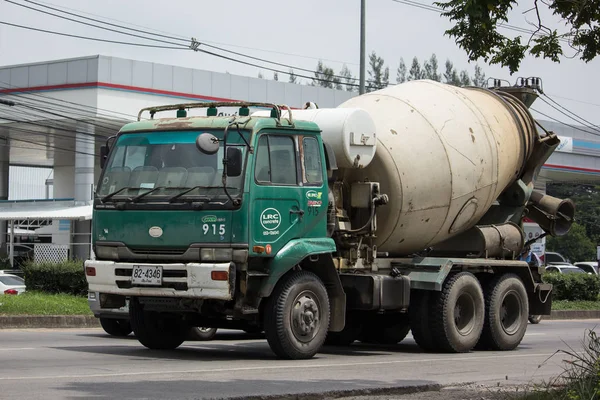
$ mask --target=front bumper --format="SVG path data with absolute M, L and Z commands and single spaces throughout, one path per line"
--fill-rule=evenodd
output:
M 89 291 L 130 296 L 165 297 L 174 297 L 204 299 L 232 300 L 235 293 L 235 264 L 230 262 L 222 263 L 160 263 L 122 263 L 111 261 L 87 260 L 85 264 L 87 281 L 89 286 Z M 163 272 L 162 285 L 156 286 L 132 285 L 131 278 L 133 267 L 138 265 L 147 266 L 162 266 Z M 213 271 L 228 273 L 228 280 L 212 280 Z M 94 268 L 95 276 L 89 273 L 87 268 Z

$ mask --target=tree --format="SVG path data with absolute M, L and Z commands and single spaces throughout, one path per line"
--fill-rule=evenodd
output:
M 558 252 L 564 256 L 572 262 L 595 260 L 596 258 L 596 246 L 588 236 L 584 226 L 574 222 L 568 234 L 560 237 L 548 237 L 546 245 L 548 251 Z
M 294 83 L 294 84 L 298 83 L 297 80 L 297 78 L 293 71 L 293 70 L 290 69 L 289 79 L 289 83 Z
M 578 57 L 587 63 L 600 54 L 600 0 L 573 1 L 559 0 L 534 1 L 534 6 L 525 13 L 535 13 L 535 30 L 523 37 L 519 35 L 512 39 L 497 32 L 500 25 L 509 22 L 508 14 L 518 2 L 517 0 L 449 0 L 433 3 L 445 10 L 442 14 L 453 22 L 454 26 L 446 31 L 446 35 L 454 38 L 459 47 L 466 51 L 470 60 L 474 61 L 483 58 L 486 62 L 508 67 L 511 74 L 517 71 L 527 52 L 534 57 L 549 59 L 555 62 L 560 62 L 560 57 L 564 55 L 562 47 L 569 46 L 574 52 L 573 57 Z M 568 31 L 560 33 L 556 30 L 547 27 L 539 16 L 550 13 L 565 23 Z
M 473 85 L 479 87 L 484 87 L 486 84 L 486 77 L 481 68 L 477 63 L 475 66 L 475 70 L 473 80 Z
M 259 71 L 258 76 L 259 79 L 264 79 L 264 77 L 262 73 L 262 72 Z
M 438 72 L 438 63 L 437 58 L 435 54 L 432 54 L 428 63 L 426 61 L 426 67 L 430 68 L 425 70 L 428 71 L 426 78 L 429 79 L 440 82 L 441 80 L 441 76 Z
M 460 74 L 460 85 L 463 86 L 471 86 L 471 80 L 467 71 L 466 70 L 462 70 Z
M 319 60 L 316 71 L 314 72 L 315 78 L 312 79 L 311 86 L 319 86 L 327 88 L 342 89 L 342 86 L 339 77 L 336 77 L 333 69 L 324 65 L 321 60 L 320 62 Z
M 457 86 L 460 86 L 461 82 L 457 72 L 453 65 L 453 63 L 449 60 L 447 60 L 445 64 L 445 71 L 444 75 L 445 83 Z
M 342 76 L 342 81 L 345 85 L 345 90 L 350 92 L 355 90 L 355 80 L 354 80 L 351 72 L 348 67 L 344 64 L 340 73 L 341 78 Z
M 278 75 L 278 73 L 276 72 L 274 72 L 273 79 L 274 81 L 278 81 L 279 80 Z
M 407 80 L 410 81 L 415 80 L 422 79 L 422 72 L 421 67 L 417 58 L 418 57 L 414 57 L 412 61 L 412 63 Z
M 378 90 L 388 86 L 389 82 L 389 67 L 384 68 L 384 60 L 380 57 L 378 57 L 374 51 L 369 55 L 369 68 L 368 72 L 369 76 L 369 80 L 367 86 L 367 91 L 370 92 L 374 90 Z
M 407 72 L 405 63 L 404 62 L 403 58 L 401 58 L 400 61 L 399 65 L 397 70 L 396 83 L 403 83 L 407 81 L 406 74 Z

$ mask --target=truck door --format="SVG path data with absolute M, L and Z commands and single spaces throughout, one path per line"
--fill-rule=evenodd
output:
M 303 222 L 303 237 L 325 237 L 327 230 L 327 189 L 324 183 L 324 163 L 322 151 L 322 146 L 315 136 L 299 136 L 298 141 L 300 160 L 300 165 L 303 196 L 301 206 L 306 211 Z
M 290 135 L 262 134 L 259 139 L 255 154 L 254 171 L 254 193 L 250 207 L 250 214 L 251 248 L 256 245 L 265 247 L 267 254 L 275 254 L 289 241 L 302 235 L 303 220 L 306 213 L 306 204 L 303 200 L 304 191 L 300 184 L 299 157 L 296 137 Z

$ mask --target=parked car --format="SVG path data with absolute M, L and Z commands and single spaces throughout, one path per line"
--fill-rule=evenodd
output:
M 569 261 L 563 256 L 559 253 L 555 252 L 545 252 L 543 258 L 543 263 L 547 265 L 557 263 L 568 263 Z
M 587 272 L 592 273 L 597 275 L 599 274 L 598 269 L 598 262 L 596 261 L 589 261 L 585 262 L 577 262 L 573 264 L 573 265 L 582 269 Z
M 99 319 L 101 325 L 104 331 L 110 335 L 114 336 L 123 337 L 128 336 L 132 331 L 129 317 L 128 300 L 124 306 L 119 308 L 108 309 L 100 307 L 100 300 L 98 292 L 88 292 L 88 304 L 95 317 Z M 203 341 L 212 340 L 216 334 L 218 328 L 195 327 L 191 327 L 188 333 L 188 340 L 199 340 Z
M 560 273 L 564 274 L 583 273 L 585 274 L 587 272 L 582 269 L 574 265 L 567 263 L 553 263 L 553 264 L 546 266 L 545 271 L 551 273 Z
M 4 271 L 0 271 L 0 294 L 11 295 L 17 295 L 22 293 L 26 291 L 26 286 L 25 282 L 22 278 L 12 274 L 5 273 Z

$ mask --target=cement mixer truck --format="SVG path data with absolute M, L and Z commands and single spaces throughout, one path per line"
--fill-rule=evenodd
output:
M 95 195 L 93 217 L 93 259 L 84 262 L 90 291 L 99 293 L 100 307 L 110 309 L 129 303 L 130 323 L 139 342 L 150 349 L 174 349 L 181 345 L 190 326 L 263 331 L 272 351 L 280 358 L 305 359 L 314 356 L 324 344 L 348 345 L 356 341 L 392 344 L 401 342 L 410 332 L 424 352 L 466 352 L 476 349 L 509 350 L 517 348 L 525 334 L 529 315 L 549 315 L 552 286 L 542 282 L 540 269 L 520 260 L 525 240 L 521 221 L 525 216 L 537 222 L 548 234 L 558 236 L 568 232 L 574 215 L 574 203 L 533 190 L 540 168 L 560 142 L 555 134 L 539 129 L 527 109 L 537 94 L 535 78 L 520 85 L 489 88 L 460 88 L 426 80 L 408 82 L 352 98 L 334 109 L 293 109 L 275 104 L 236 102 L 167 105 L 141 109 L 137 122 L 128 123 L 101 148 L 102 172 Z M 237 116 L 217 116 L 224 107 L 239 107 Z

